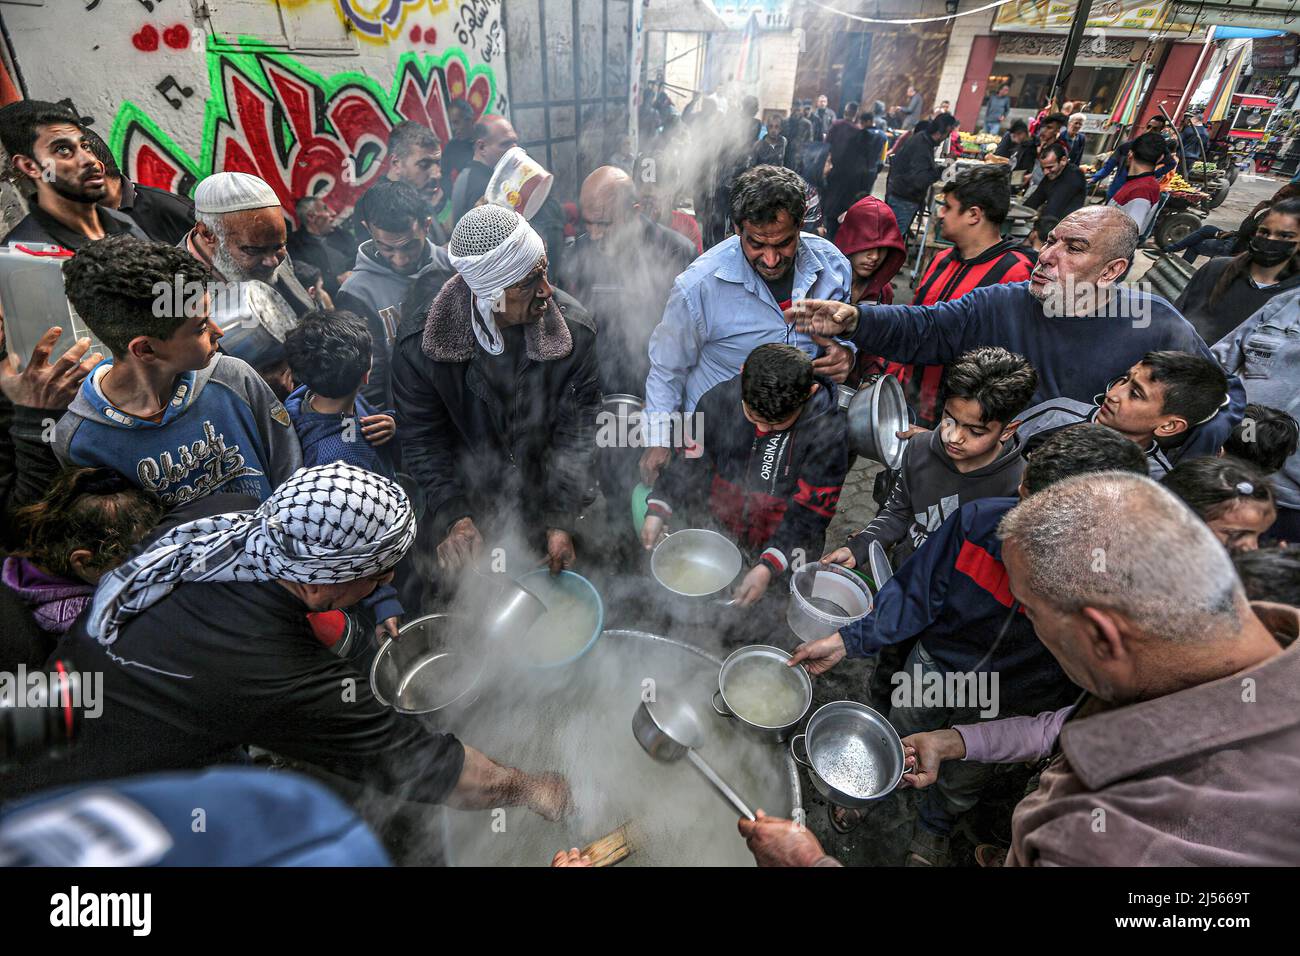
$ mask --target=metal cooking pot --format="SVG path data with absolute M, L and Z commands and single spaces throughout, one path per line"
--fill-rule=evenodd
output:
M 727 593 L 741 570 L 743 563 L 741 552 L 735 544 L 722 534 L 708 529 L 684 529 L 665 536 L 656 546 L 651 555 L 651 572 L 659 584 L 685 603 L 711 603 L 734 604 L 734 601 L 720 599 Z M 698 567 L 702 575 L 707 577 L 708 589 L 695 592 L 681 591 L 665 582 L 661 572 L 673 562 L 686 559 Z
M 804 733 L 794 736 L 790 742 L 791 756 L 807 769 L 814 785 L 831 803 L 844 808 L 861 809 L 896 789 L 906 769 L 904 749 L 898 733 L 884 717 L 874 710 L 858 702 L 843 700 L 825 704 L 810 718 Z M 800 758 L 795 746 L 801 741 L 805 742 L 806 756 Z
M 381 703 L 403 714 L 427 714 L 469 707 L 477 698 L 484 667 L 484 659 L 453 645 L 452 631 L 462 636 L 469 626 L 467 619 L 444 614 L 432 614 L 414 620 L 401 627 L 396 638 L 388 638 L 381 647 L 371 667 L 370 682 L 373 693 Z
M 633 731 L 638 742 L 651 757 L 662 762 L 674 762 L 685 757 L 694 767 L 727 802 L 744 817 L 753 821 L 755 816 L 748 806 L 696 751 L 704 736 L 699 720 L 694 710 L 685 699 L 660 689 L 654 701 L 643 701 L 634 714 Z
M 813 696 L 811 679 L 804 668 L 786 666 L 792 655 L 779 648 L 766 645 L 754 645 L 737 649 L 725 660 L 720 669 L 718 679 L 719 689 L 713 694 L 713 707 L 719 715 L 735 719 L 748 735 L 762 741 L 772 743 L 782 743 L 788 740 L 797 724 L 805 717 L 811 706 Z M 804 698 L 798 716 L 788 723 L 778 726 L 761 725 L 733 711 L 727 699 L 728 679 L 740 661 L 756 659 L 768 660 L 774 668 L 779 668 L 787 675 L 790 682 L 799 686 Z
M 906 430 L 910 424 L 909 412 L 901 385 L 893 375 L 881 374 L 871 384 L 860 388 L 845 401 L 846 389 L 840 388 L 840 406 L 847 409 L 848 436 L 850 448 L 859 455 L 878 462 L 891 469 L 897 469 L 901 464 L 906 441 L 897 437 L 897 432 Z
M 837 564 L 808 563 L 791 575 L 790 588 L 791 595 L 787 607 L 787 622 L 794 633 L 804 642 L 819 640 L 864 617 L 871 611 L 873 604 L 870 590 L 860 576 Z

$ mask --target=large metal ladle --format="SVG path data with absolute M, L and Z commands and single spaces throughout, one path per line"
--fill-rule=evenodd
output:
M 662 762 L 675 762 L 685 756 L 695 768 L 730 805 L 749 821 L 755 820 L 755 815 L 729 785 L 696 751 L 703 738 L 703 731 L 698 717 L 687 701 L 671 694 L 665 694 L 659 689 L 653 702 L 642 702 L 633 718 L 633 731 L 638 742 L 651 757 Z

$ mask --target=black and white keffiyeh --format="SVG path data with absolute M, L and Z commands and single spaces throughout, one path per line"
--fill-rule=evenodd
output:
M 219 515 L 184 523 L 157 540 L 149 549 L 101 578 L 88 615 L 88 633 L 102 644 L 114 643 L 122 625 L 165 597 L 181 582 L 261 582 L 284 580 L 307 584 L 345 583 L 383 572 L 395 566 L 414 542 L 416 523 L 410 503 L 401 486 L 379 475 L 345 463 L 333 463 L 297 471 L 254 511 Z

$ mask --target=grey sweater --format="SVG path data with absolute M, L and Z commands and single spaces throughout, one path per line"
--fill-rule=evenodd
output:
M 1228 374 L 1238 376 L 1244 384 L 1248 401 L 1282 410 L 1300 420 L 1300 289 L 1276 296 L 1213 346 L 1212 352 Z M 1278 504 L 1289 509 L 1300 509 L 1300 452 L 1288 458 L 1279 472 L 1271 476 Z
M 968 473 L 961 473 L 945 450 L 938 430 L 911 438 L 906 445 L 898 479 L 885 505 L 865 529 L 850 537 L 849 544 L 858 567 L 866 567 L 868 548 L 874 539 L 887 550 L 893 545 L 892 563 L 896 567 L 922 545 L 929 534 L 938 529 L 945 519 L 969 502 L 988 497 L 1015 497 L 1025 464 L 1016 438 L 1005 443 L 997 458 L 986 466 Z

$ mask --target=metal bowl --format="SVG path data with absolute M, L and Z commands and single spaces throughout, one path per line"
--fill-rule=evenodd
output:
M 588 635 L 582 635 L 582 644 L 571 653 L 555 660 L 538 661 L 531 663 L 531 667 L 543 669 L 563 666 L 577 660 L 590 650 L 602 633 L 604 620 L 604 604 L 599 593 L 588 579 L 571 571 L 563 571 L 557 576 L 551 575 L 548 569 L 543 568 L 522 576 L 517 582 L 521 588 L 541 602 L 549 610 L 551 601 L 561 594 L 574 597 L 594 611 L 595 621 L 593 631 Z M 530 628 L 526 628 L 521 637 L 526 637 Z M 543 614 L 537 621 L 545 619 Z
M 787 608 L 787 622 L 793 632 L 804 642 L 819 640 L 864 617 L 872 610 L 873 604 L 870 590 L 860 576 L 838 565 L 830 564 L 808 563 L 791 575 L 790 588 L 791 595 Z
M 807 714 L 811 706 L 813 695 L 811 678 L 803 667 L 789 667 L 790 654 L 779 648 L 767 645 L 753 645 L 737 649 L 724 661 L 719 671 L 718 683 L 719 688 L 713 697 L 713 708 L 719 715 L 735 719 L 741 728 L 754 738 L 771 743 L 782 743 L 788 739 L 797 725 Z M 727 697 L 728 682 L 740 662 L 755 659 L 770 662 L 771 666 L 782 671 L 791 684 L 799 686 L 802 696 L 802 704 L 798 716 L 786 723 L 775 726 L 758 723 L 736 712 Z
M 906 441 L 897 437 L 897 432 L 906 430 L 910 425 L 908 409 L 902 388 L 895 376 L 882 374 L 870 385 L 858 389 L 849 402 L 846 413 L 850 448 L 858 454 L 896 470 L 901 464 Z
M 413 620 L 400 629 L 397 637 L 386 640 L 375 657 L 370 674 L 371 688 L 379 702 L 402 714 L 426 714 L 467 707 L 476 700 L 484 666 L 483 656 L 454 645 L 453 635 L 464 635 L 470 630 L 466 619 L 444 614 L 432 614 Z
M 892 792 L 901 780 L 905 767 L 905 757 L 900 735 L 881 714 L 861 703 L 841 700 L 825 704 L 810 718 L 804 734 L 797 735 L 790 740 L 791 756 L 807 769 L 814 785 L 831 803 L 845 808 L 860 809 Z M 807 757 L 801 758 L 795 749 L 800 740 L 804 742 Z
M 668 535 L 655 547 L 651 557 L 651 571 L 657 582 L 674 595 L 689 600 L 707 601 L 727 591 L 741 570 L 743 562 L 740 551 L 734 543 L 718 532 L 704 529 L 684 529 Z M 688 591 L 675 588 L 664 580 L 664 571 L 677 561 L 689 562 L 705 580 L 698 590 Z

